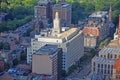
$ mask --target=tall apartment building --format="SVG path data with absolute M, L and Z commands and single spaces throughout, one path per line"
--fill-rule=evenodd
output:
M 80 29 L 76 28 L 72 28 L 65 31 L 62 31 L 62 28 L 60 24 L 59 14 L 60 13 L 56 12 L 55 19 L 54 18 L 54 23 L 53 23 L 54 25 L 52 29 L 53 30 L 49 30 L 46 32 L 47 34 L 46 36 L 36 35 L 35 38 L 31 39 L 31 45 L 32 46 L 28 47 L 27 52 L 27 63 L 31 64 L 32 62 L 32 54 L 34 53 L 43 46 L 47 44 L 53 44 L 58 45 L 59 48 L 62 48 L 63 52 L 62 58 L 63 56 L 63 61 L 62 66 L 64 70 L 68 71 L 68 68 L 71 66 L 77 61 L 84 55 L 84 37 L 83 33 Z
M 88 20 L 84 28 L 84 36 L 85 34 L 84 39 L 84 46 L 87 47 L 96 47 L 100 41 L 104 39 L 109 35 L 111 31 L 109 30 L 112 29 L 113 30 L 114 25 L 111 21 L 111 10 L 109 10 L 109 14 L 107 11 L 99 11 L 92 14 L 88 17 Z
M 52 15 L 54 20 L 55 16 L 55 13 L 58 12 L 59 12 L 60 16 L 59 14 L 59 18 L 61 19 L 61 25 L 62 27 L 66 26 L 70 26 L 71 24 L 71 14 L 72 12 L 71 8 L 72 10 L 72 5 L 67 3 L 65 0 L 58 0 L 60 1 L 56 4 L 54 4 L 52 9 L 53 11 L 53 15 Z
M 120 80 L 114 76 L 116 76 L 120 75 L 115 71 L 120 69 L 117 69 L 120 67 L 119 64 L 120 59 L 119 61 L 118 59 L 120 58 L 120 49 L 119 45 L 120 47 L 119 39 L 118 35 L 120 35 L 120 34 L 116 34 L 117 33 L 120 31 L 119 27 L 120 27 L 119 25 L 118 27 L 118 31 L 117 29 L 116 31 L 114 40 L 110 40 L 112 41 L 108 44 L 108 46 L 102 49 L 98 54 L 98 56 L 95 56 L 92 60 L 92 70 L 91 68 L 93 76 L 94 74 L 101 75 L 101 78 L 103 75 L 104 80 Z M 119 20 L 120 22 L 120 17 Z M 118 24 L 120 25 L 120 23 Z
M 37 18 L 37 20 L 42 22 L 44 24 L 44 28 L 47 24 L 52 23 L 52 1 L 50 0 L 40 0 L 38 3 L 38 5 L 34 7 L 34 15 L 36 20 Z
M 61 76 L 62 64 L 62 49 L 58 48 L 58 46 L 56 45 L 46 45 L 44 46 L 37 51 L 32 55 L 32 73 L 40 74 L 44 75 L 48 75 L 52 76 L 51 80 L 60 80 Z

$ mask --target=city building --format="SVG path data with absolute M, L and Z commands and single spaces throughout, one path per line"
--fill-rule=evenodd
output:
M 27 63 L 31 64 L 32 62 L 32 54 L 34 53 L 43 46 L 47 44 L 51 44 L 58 45 L 59 48 L 62 48 L 63 52 L 63 56 L 62 54 L 63 60 L 63 64 L 65 65 L 62 65 L 63 69 L 67 71 L 68 71 L 68 68 L 74 64 L 84 55 L 84 36 L 82 31 L 78 28 L 72 28 L 68 29 L 66 28 L 62 28 L 60 24 L 59 14 L 60 13 L 56 12 L 55 19 L 54 18 L 54 23 L 53 23 L 54 25 L 52 29 L 47 31 L 46 33 L 47 33 L 46 37 L 45 35 L 40 36 L 42 35 L 36 35 L 34 39 L 33 37 L 31 40 L 31 47 L 30 45 L 27 49 Z
M 41 24 L 39 24 L 42 27 L 44 26 L 45 28 L 48 24 L 52 23 L 52 0 L 39 0 L 38 5 L 35 6 L 34 8 L 34 15 L 36 20 L 38 20 L 38 22 L 40 22 Z M 41 24 L 43 23 L 43 26 Z M 42 23 L 41 22 L 42 22 Z
M 93 58 L 92 61 L 92 68 L 91 68 L 93 76 L 94 74 L 99 75 L 101 75 L 101 77 L 104 76 L 104 80 L 119 80 L 120 76 L 119 78 L 119 74 L 118 70 L 119 72 L 119 66 L 120 68 L 119 64 L 120 60 L 119 61 L 120 55 L 120 49 L 119 45 L 120 47 L 119 38 L 120 40 L 119 36 L 120 34 L 116 34 L 119 33 L 120 29 L 120 22 L 119 22 L 118 29 L 116 29 L 116 31 L 114 35 L 114 39 L 112 40 L 111 41 L 109 44 L 100 51 L 99 51 L 98 55 Z M 119 17 L 119 21 L 120 21 L 120 15 Z M 94 78 L 93 80 L 95 80 Z
M 120 80 L 120 57 L 115 63 L 114 65 L 113 72 L 113 80 Z
M 58 3 L 53 5 L 53 10 L 52 8 L 53 12 L 53 20 L 55 17 L 55 13 L 58 12 L 59 12 L 60 16 L 59 14 L 59 18 L 61 19 L 61 26 L 63 27 L 72 25 L 71 24 L 71 19 L 72 9 L 72 5 L 68 3 L 64 0 L 59 0 L 59 2 Z
M 48 44 L 44 46 L 37 51 L 32 55 L 32 73 L 34 73 L 44 75 L 49 75 L 53 78 L 50 80 L 60 80 L 61 76 L 62 64 L 62 49 L 58 48 L 57 45 L 48 45 Z
M 84 36 L 85 34 L 84 39 L 84 46 L 86 47 L 90 47 L 94 48 L 95 47 L 104 39 L 111 33 L 115 32 L 114 31 L 113 29 L 114 29 L 114 25 L 111 21 L 111 14 L 110 16 L 111 12 L 111 8 L 109 11 L 109 13 L 106 11 L 101 11 L 95 12 L 89 16 L 87 21 L 86 26 L 85 24 L 83 31 L 84 29 Z M 112 30 L 113 30 L 113 31 L 109 31 Z

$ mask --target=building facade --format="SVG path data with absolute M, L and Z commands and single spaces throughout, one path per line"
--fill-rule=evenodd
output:
M 44 46 L 37 51 L 32 56 L 32 73 L 34 73 L 44 75 L 51 75 L 52 76 L 52 80 L 60 80 L 61 76 L 62 64 L 62 49 L 58 48 L 57 45 L 46 45 Z
M 40 26 L 44 27 L 42 26 L 46 27 L 46 25 L 52 23 L 52 1 L 50 0 L 40 0 L 38 3 L 38 5 L 34 7 L 34 13 L 35 19 L 36 19 L 41 23 L 42 21 L 43 25 L 40 24 Z
M 114 36 L 114 40 L 110 40 L 112 41 L 104 48 L 100 51 L 99 51 L 98 55 L 93 58 L 92 61 L 92 67 L 91 71 L 92 69 L 92 74 L 102 75 L 100 76 L 102 77 L 103 75 L 103 79 L 106 80 L 118 80 L 120 79 L 119 75 L 119 71 L 120 63 L 119 65 L 120 59 L 119 60 L 120 56 L 120 49 L 119 45 L 120 47 L 119 39 L 118 35 L 119 35 L 118 33 L 120 30 L 118 25 L 118 28 L 115 33 Z

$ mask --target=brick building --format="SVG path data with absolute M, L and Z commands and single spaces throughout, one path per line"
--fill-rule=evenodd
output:
M 96 12 L 92 14 L 88 17 L 87 23 L 85 25 L 83 30 L 84 32 L 84 36 L 85 34 L 84 39 L 84 46 L 87 47 L 95 47 L 104 39 L 110 34 L 110 30 L 112 26 L 113 27 L 115 26 L 111 23 L 113 22 L 109 22 L 109 19 L 112 19 L 107 16 L 109 15 L 107 11 L 99 11 L 97 12 Z
M 52 1 L 50 0 L 40 0 L 38 3 L 38 5 L 34 7 L 34 15 L 37 20 L 41 23 L 42 21 L 43 25 L 43 26 L 40 24 L 43 28 L 44 25 L 44 27 L 48 26 L 46 25 L 52 23 Z

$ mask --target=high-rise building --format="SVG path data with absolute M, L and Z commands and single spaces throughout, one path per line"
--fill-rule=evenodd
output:
M 78 61 L 84 54 L 84 36 L 82 31 L 78 28 L 74 28 L 68 29 L 63 31 L 62 29 L 63 29 L 60 25 L 59 12 L 56 12 L 55 19 L 54 18 L 54 23 L 53 23 L 54 25 L 52 29 L 53 30 L 49 30 L 45 33 L 47 33 L 46 36 L 36 35 L 35 38 L 31 39 L 31 45 L 32 46 L 28 47 L 27 52 L 27 63 L 30 63 L 31 65 L 32 61 L 32 54 L 34 53 L 43 46 L 47 44 L 53 44 L 58 45 L 59 48 L 62 48 L 63 52 L 62 58 L 63 58 L 62 68 L 67 71 L 68 71 L 68 68 Z
M 70 26 L 71 24 L 71 16 L 72 10 L 71 9 L 72 5 L 67 3 L 65 0 L 59 0 L 59 2 L 58 3 L 53 5 L 53 10 L 52 8 L 53 12 L 53 20 L 55 17 L 55 13 L 58 12 L 59 12 L 60 15 L 59 16 L 61 20 L 61 25 L 62 27 L 66 26 Z
M 61 76 L 62 64 L 62 49 L 58 48 L 58 46 L 56 45 L 47 45 L 49 44 L 46 45 L 42 47 L 32 55 L 32 73 L 40 74 L 43 75 L 47 75 L 52 76 L 51 79 L 48 80 L 60 80 Z
M 52 23 L 52 1 L 50 0 L 40 0 L 38 3 L 38 5 L 34 7 L 34 13 L 35 19 L 36 19 L 43 22 L 44 26 L 45 26 L 50 23 Z

